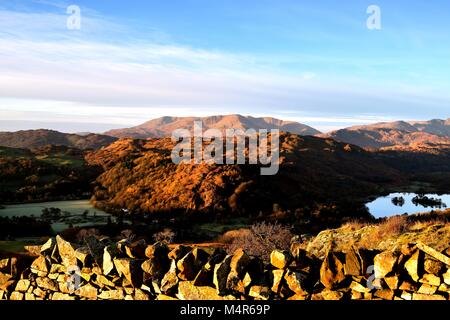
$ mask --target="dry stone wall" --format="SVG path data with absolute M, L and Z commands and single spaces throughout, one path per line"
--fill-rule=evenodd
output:
M 144 241 L 130 242 L 125 239 L 114 244 L 107 239 L 86 238 L 83 247 L 72 244 L 57 236 L 41 246 L 26 247 L 33 257 L 28 263 L 16 258 L 0 259 L 0 299 L 7 300 L 190 300 L 345 300 L 356 299 L 409 300 L 448 300 L 450 293 L 450 248 L 443 252 L 439 252 L 421 243 L 406 245 L 398 251 L 374 251 L 353 249 L 346 252 L 334 252 L 330 248 L 322 260 L 302 249 L 299 244 L 293 244 L 290 251 L 273 251 L 269 263 L 264 263 L 260 258 L 247 255 L 243 250 L 237 250 L 232 256 L 219 248 L 199 248 L 180 245 L 170 248 L 160 242 L 149 246 Z

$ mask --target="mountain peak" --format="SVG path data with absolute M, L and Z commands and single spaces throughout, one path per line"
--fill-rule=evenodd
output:
M 104 134 L 120 138 L 141 138 L 139 139 L 166 137 L 170 137 L 173 131 L 177 129 L 185 129 L 192 130 L 195 121 L 201 121 L 203 125 L 203 130 L 214 129 L 224 130 L 233 128 L 246 130 L 252 128 L 256 130 L 265 129 L 276 129 L 301 135 L 315 135 L 321 133 L 317 130 L 301 123 L 290 121 L 285 121 L 273 118 L 267 117 L 258 118 L 250 116 L 245 116 L 238 114 L 232 114 L 230 115 L 219 115 L 204 117 L 163 117 L 151 120 L 135 127 L 113 130 L 107 132 Z

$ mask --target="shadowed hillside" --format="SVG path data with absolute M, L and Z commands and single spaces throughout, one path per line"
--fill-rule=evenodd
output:
M 335 140 L 354 144 L 364 148 L 382 148 L 392 150 L 403 150 L 425 152 L 448 152 L 450 149 L 450 120 L 433 120 L 429 121 L 407 122 L 401 121 L 375 124 L 364 126 L 357 126 L 339 130 L 320 135 L 322 137 L 329 137 Z
M 41 147 L 48 145 L 57 145 L 71 147 L 81 149 L 97 149 L 107 145 L 117 140 L 116 138 L 104 135 L 94 134 L 79 135 L 75 134 L 62 133 L 57 131 L 40 129 L 42 130 L 31 130 L 12 132 L 0 132 L 0 146 L 15 148 L 24 148 L 29 149 Z
M 125 208 L 134 213 L 158 213 L 165 212 L 202 213 L 206 215 L 257 215 L 261 212 L 267 215 L 275 211 L 292 210 L 308 207 L 313 208 L 319 204 L 350 203 L 355 199 L 360 199 L 377 192 L 384 186 L 400 183 L 403 179 L 398 170 L 390 168 L 372 154 L 358 147 L 336 142 L 330 139 L 323 139 L 283 133 L 280 138 L 280 172 L 274 176 L 261 176 L 258 165 L 211 165 L 173 164 L 170 157 L 173 144 L 170 139 L 154 139 L 146 141 L 127 139 L 121 140 L 103 149 L 90 153 L 87 157 L 88 163 L 104 166 L 105 172 L 98 177 L 93 200 L 96 205 L 107 210 L 116 210 Z M 339 212 L 333 207 L 327 207 L 328 213 L 338 218 L 340 214 L 352 216 L 355 212 Z

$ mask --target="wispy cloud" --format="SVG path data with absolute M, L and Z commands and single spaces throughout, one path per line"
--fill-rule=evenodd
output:
M 133 125 L 153 117 L 165 115 L 205 115 L 233 113 L 275 115 L 325 127 L 336 125 L 358 124 L 384 119 L 382 114 L 389 113 L 394 117 L 403 115 L 411 107 L 445 110 L 450 100 L 448 95 L 423 88 L 394 85 L 388 88 L 361 79 L 324 74 L 321 70 L 305 68 L 292 72 L 278 67 L 279 62 L 300 61 L 314 61 L 318 63 L 339 63 L 339 58 L 306 56 L 278 56 L 239 54 L 217 50 L 209 50 L 171 43 L 161 43 L 157 41 L 125 38 L 119 42 L 96 36 L 104 33 L 125 32 L 126 28 L 112 20 L 88 11 L 83 16 L 82 31 L 73 33 L 65 29 L 66 15 L 57 13 L 19 12 L 8 10 L 0 10 L 0 119 L 13 121 L 42 119 L 54 123 L 60 123 L 72 118 L 74 122 L 94 124 L 92 128 L 105 128 L 101 124 Z M 363 109 L 371 109 L 375 115 L 371 117 L 358 117 Z M 427 115 L 428 110 L 423 110 L 423 116 Z M 396 111 L 391 111 L 395 103 Z M 57 7 L 62 5 L 51 2 Z M 343 65 L 349 61 L 340 61 Z M 44 4 L 48 1 L 38 1 Z

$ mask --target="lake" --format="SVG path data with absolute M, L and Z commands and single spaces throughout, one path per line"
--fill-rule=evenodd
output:
M 414 199 L 419 195 L 414 193 L 393 193 L 387 196 L 379 198 L 367 204 L 369 211 L 374 217 L 379 218 L 387 217 L 404 214 L 413 214 L 423 212 L 428 212 L 434 210 L 443 209 L 447 206 L 450 206 L 450 195 L 446 194 L 442 195 L 432 194 L 425 194 L 425 197 L 432 199 L 439 199 L 442 201 L 442 205 L 435 203 L 426 205 L 426 201 L 418 203 L 414 203 Z
M 6 205 L 4 209 L 0 209 L 0 216 L 7 217 L 33 216 L 37 218 L 41 216 L 43 208 L 59 208 L 62 213 L 62 218 L 52 223 L 52 229 L 56 232 L 60 232 L 68 228 L 70 224 L 79 227 L 95 225 L 103 225 L 107 223 L 107 219 L 111 215 L 99 209 L 94 208 L 88 200 L 72 200 L 68 201 L 62 201 L 38 203 L 33 203 L 13 205 Z M 84 211 L 88 211 L 87 215 L 83 216 Z

